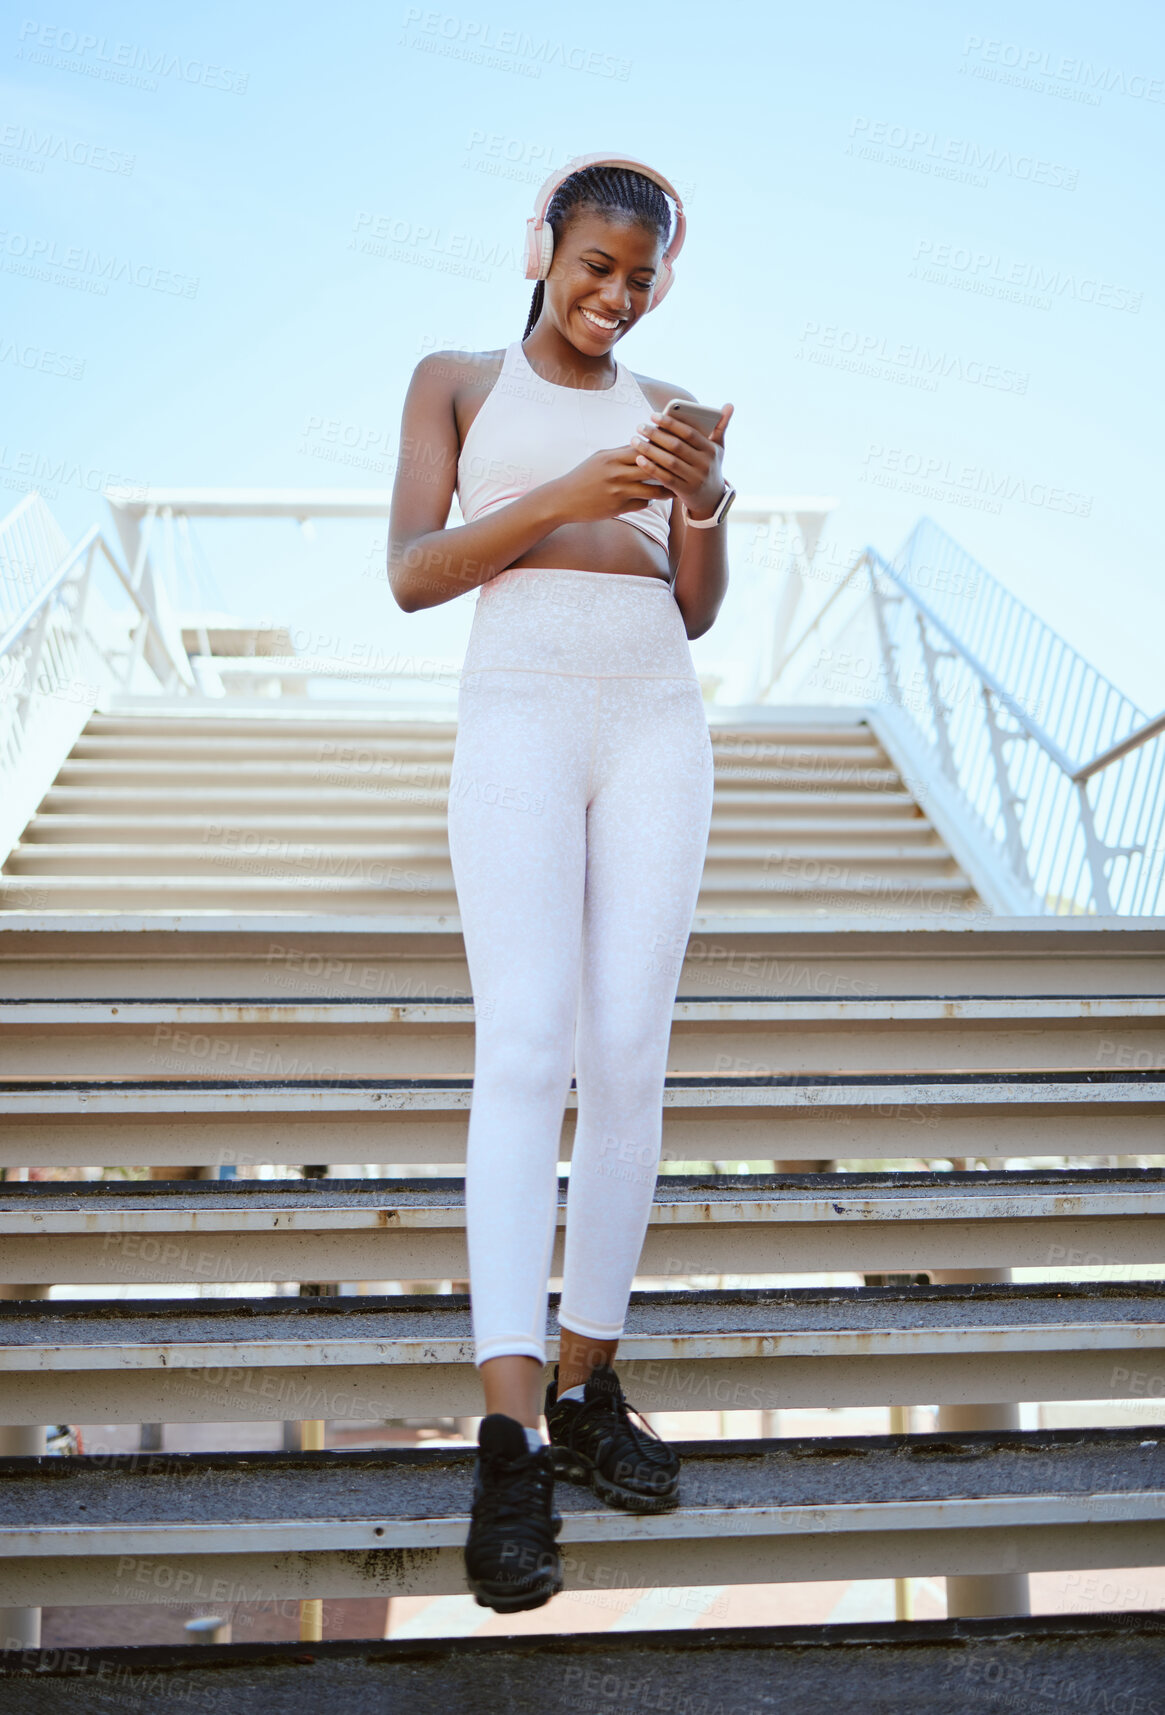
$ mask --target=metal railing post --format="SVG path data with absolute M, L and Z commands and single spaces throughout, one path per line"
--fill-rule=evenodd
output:
M 1104 915 L 1112 913 L 1107 867 L 1112 853 L 1098 837 L 1092 808 L 1088 798 L 1087 779 L 1077 779 L 1074 784 L 1091 883 L 1093 902 L 1098 913 Z
M 37 688 L 36 681 L 48 627 L 50 608 L 47 602 L 40 611 L 25 644 L 24 682 L 16 701 L 16 720 L 21 729 L 25 724 L 29 707 Z
M 1023 801 L 1013 792 L 1005 752 L 1006 743 L 1023 734 L 1006 734 L 999 727 L 992 701 L 992 692 L 984 683 L 979 684 L 984 709 L 1000 806 L 1005 832 L 1005 846 L 1011 866 L 1018 879 L 1026 885 L 1031 887 L 1031 878 L 1028 868 L 1021 824 L 1015 806 Z
M 944 700 L 938 683 L 937 661 L 953 658 L 953 650 L 935 650 L 930 640 L 924 616 L 915 608 L 915 619 L 922 651 L 932 717 L 934 721 L 936 742 L 941 766 L 952 784 L 958 784 L 958 771 L 955 763 L 948 724 L 949 706 Z
M 885 607 L 890 601 L 897 602 L 901 597 L 886 598 L 878 587 L 877 570 L 871 559 L 869 563 L 870 586 L 875 623 L 890 699 L 896 708 L 902 709 L 902 694 L 898 679 L 897 656 L 897 646 L 891 642 L 886 621 Z

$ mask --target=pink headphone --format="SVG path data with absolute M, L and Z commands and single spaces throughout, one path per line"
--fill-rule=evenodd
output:
M 675 231 L 661 261 L 649 308 L 654 309 L 661 303 L 672 283 L 674 261 L 684 242 L 686 223 L 682 202 L 677 192 L 667 179 L 644 163 L 630 157 L 605 155 L 600 153 L 574 157 L 547 178 L 537 194 L 534 215 L 527 219 L 525 254 L 525 275 L 527 279 L 545 280 L 549 273 L 554 252 L 554 232 L 546 218 L 547 209 L 557 188 L 573 173 L 589 166 L 600 165 L 627 168 L 642 174 L 654 182 L 675 201 L 676 209 Z

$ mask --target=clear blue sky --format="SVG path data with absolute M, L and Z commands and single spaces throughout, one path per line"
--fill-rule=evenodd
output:
M 3 23 L 0 266 L 5 509 L 25 490 L 30 462 L 74 465 L 65 482 L 46 482 L 64 526 L 75 534 L 105 511 L 91 488 L 102 476 L 173 485 L 390 486 L 403 392 L 418 356 L 437 346 L 496 347 L 522 335 L 530 290 L 519 265 L 524 218 L 544 172 L 576 153 L 614 147 L 654 162 L 685 192 L 690 230 L 671 296 L 618 349 L 633 368 L 736 406 L 726 466 L 742 493 L 838 495 L 831 549 L 894 548 L 924 510 L 1153 713 L 1164 701 L 1165 588 L 1156 533 L 1161 475 L 1162 136 L 1165 131 L 1165 30 L 1161 5 L 844 3 L 554 7 L 495 0 L 473 11 L 392 4 L 147 6 L 23 2 Z M 232 605 L 382 640 L 385 651 L 457 653 L 471 617 L 472 597 L 425 615 L 401 616 L 375 569 L 370 530 L 323 532 L 309 548 L 289 524 L 227 539 L 201 532 Z M 99 296 L 79 288 L 86 250 L 135 270 Z M 32 244 L 51 265 L 47 281 L 21 273 Z M 347 440 L 366 444 L 370 465 L 335 463 Z M 52 374 L 23 367 L 13 347 L 46 356 Z M 383 256 L 359 247 L 378 231 L 391 235 Z M 697 646 L 710 661 L 725 644 L 713 633 Z M 938 496 L 911 491 L 921 466 Z

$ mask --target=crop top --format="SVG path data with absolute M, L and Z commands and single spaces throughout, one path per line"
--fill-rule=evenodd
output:
M 472 522 L 535 488 L 566 473 L 599 450 L 628 444 L 641 422 L 649 421 L 653 408 L 633 374 L 616 358 L 616 382 L 604 390 L 572 388 L 547 382 L 531 367 L 518 340 L 507 346 L 501 372 L 470 425 L 458 460 L 456 489 L 464 521 Z M 651 500 L 646 508 L 616 515 L 667 548 L 671 509 L 671 495 L 665 500 Z

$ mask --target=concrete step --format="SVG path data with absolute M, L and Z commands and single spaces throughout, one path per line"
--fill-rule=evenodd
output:
M 131 724 L 115 723 L 119 730 L 107 730 L 107 716 L 92 719 L 77 740 L 74 754 L 97 757 L 136 756 L 148 758 L 161 752 L 178 757 L 203 754 L 210 749 L 223 756 L 314 754 L 331 745 L 337 752 L 358 747 L 365 752 L 387 754 L 452 754 L 456 735 L 455 723 L 422 725 L 395 720 L 366 721 L 253 719 L 239 722 L 208 715 L 190 720 L 140 718 Z M 861 723 L 845 727 L 813 729 L 761 727 L 745 732 L 713 725 L 709 729 L 714 752 L 731 760 L 762 760 L 781 755 L 839 754 L 885 756 L 871 728 Z
M 115 764 L 120 767 L 136 763 L 152 768 L 165 761 L 180 769 L 217 762 L 222 768 L 257 767 L 272 763 L 294 763 L 318 766 L 336 763 L 368 768 L 422 765 L 435 762 L 447 769 L 454 753 L 454 738 L 396 734 L 392 728 L 382 726 L 378 734 L 348 735 L 343 731 L 314 735 L 298 733 L 295 729 L 268 731 L 261 727 L 253 734 L 225 735 L 213 731 L 179 736 L 147 729 L 126 735 L 80 735 L 69 754 L 69 763 Z M 862 758 L 886 759 L 874 745 L 853 753 Z
M 92 714 L 84 729 L 84 738 L 184 738 L 210 742 L 215 739 L 289 736 L 304 739 L 383 740 L 386 728 L 385 716 L 354 706 L 343 712 L 334 708 L 324 715 L 307 703 L 294 708 L 289 701 L 260 710 L 236 711 L 225 702 L 220 713 L 207 706 L 196 714 L 168 709 L 160 699 L 156 708 Z M 456 732 L 456 720 L 439 716 L 432 719 L 411 720 L 394 716 L 390 722 L 393 736 L 403 742 L 422 741 L 452 745 Z M 869 742 L 869 728 L 844 728 L 860 733 L 861 742 Z
M 449 1715 L 449 1711 L 504 1710 L 507 1715 L 645 1715 L 652 1710 L 684 1715 L 757 1715 L 780 1710 L 837 1715 L 1017 1715 L 1016 1697 L 1067 1688 L 1081 1710 L 1151 1711 L 1165 1676 L 1165 1628 L 1158 1613 L 1133 1612 L 937 1622 L 841 1623 L 801 1628 L 736 1627 L 543 1636 L 381 1641 L 243 1644 L 199 1647 L 60 1648 L 0 1654 L 0 1696 L 13 1715 L 108 1715 L 110 1685 L 125 1715 L 147 1715 L 154 1709 L 213 1709 L 217 1715 L 318 1715 L 321 1708 L 343 1709 L 345 1715 Z M 612 1618 L 623 1604 L 598 1568 L 590 1595 Z M 196 1584 L 189 1599 L 214 1606 L 208 1584 Z
M 395 830 L 380 830 L 380 840 L 356 845 L 326 837 L 317 843 L 267 830 L 243 831 L 212 824 L 200 836 L 165 846 L 155 840 L 121 844 L 20 842 L 3 866 L 5 876 L 68 876 L 88 879 L 127 876 L 203 876 L 226 872 L 311 882 L 319 874 L 375 882 L 395 874 L 424 875 L 432 888 L 450 891 L 454 885 L 447 840 L 433 834 L 390 837 Z M 773 881 L 796 881 L 829 889 L 841 878 L 903 877 L 927 881 L 956 874 L 955 861 L 942 845 L 872 844 L 867 838 L 841 842 L 822 834 L 810 848 L 790 844 L 774 831 L 750 844 L 722 836 L 710 842 L 704 865 L 705 882 L 765 892 Z
M 351 733 L 343 726 L 306 733 L 293 726 L 271 730 L 268 723 L 254 723 L 254 731 L 226 733 L 199 720 L 196 732 L 171 733 L 166 722 L 159 731 L 142 722 L 142 730 L 116 734 L 94 733 L 87 729 L 76 741 L 69 755 L 70 761 L 156 764 L 163 760 L 182 766 L 191 763 L 201 766 L 214 759 L 226 768 L 238 764 L 257 766 L 270 761 L 315 763 L 337 761 L 363 766 L 436 761 L 448 766 L 454 752 L 454 733 L 435 736 L 413 732 L 397 733 L 395 723 Z M 877 746 L 870 741 L 853 754 L 885 759 Z M 838 755 L 852 754 L 839 748 Z
M 644 1411 L 764 1410 L 919 1402 L 957 1404 L 1122 1398 L 1160 1388 L 1165 1359 L 1165 1283 L 791 1288 L 633 1293 L 617 1363 L 629 1397 Z M 347 1420 L 471 1415 L 480 1411 L 480 1379 L 474 1367 L 468 1295 L 368 1296 L 0 1301 L 0 1355 L 5 1417 L 10 1424 L 271 1421 L 308 1418 Z M 547 1357 L 557 1354 L 556 1298 L 552 1298 Z
M 55 845 L 135 848 L 145 844 L 188 846 L 208 838 L 211 829 L 243 839 L 274 837 L 334 846 L 376 844 L 390 838 L 437 842 L 447 849 L 447 819 L 444 813 L 415 811 L 403 806 L 372 816 L 277 815 L 266 817 L 243 806 L 227 821 L 212 822 L 200 816 L 112 816 L 59 813 L 35 816 L 22 835 L 19 851 L 43 850 Z M 712 851 L 728 841 L 751 847 L 846 842 L 863 845 L 920 846 L 938 844 L 937 832 L 920 814 L 883 817 L 741 815 L 719 810 L 713 815 L 709 841 Z
M 1160 919 L 1025 918 L 851 915 L 733 916 L 699 911 L 683 943 L 660 948 L 660 956 L 677 966 L 680 995 L 835 997 L 999 995 L 1165 995 L 1165 928 Z M 465 996 L 471 991 L 457 916 L 340 918 L 312 913 L 144 913 L 135 909 L 107 916 L 15 911 L 0 921 L 0 994 L 28 997 L 261 996 L 274 999 L 376 997 L 417 999 Z
M 800 1074 L 669 1079 L 663 1098 L 664 1163 L 758 1160 L 1070 1159 L 1103 1155 L 1165 1156 L 1165 1071 L 1103 1071 L 1070 1073 L 852 1074 L 821 1078 Z M 238 1060 L 235 1073 L 204 1056 L 200 1075 L 153 1079 L 5 1079 L 0 1084 L 0 1165 L 69 1167 L 201 1164 L 240 1167 L 370 1161 L 390 1166 L 464 1163 L 471 1079 L 341 1079 L 329 1065 L 297 1067 L 300 1075 L 262 1076 Z M 570 1158 L 578 1098 L 568 1092 L 560 1154 Z M 198 1066 L 198 1044 L 193 1041 L 183 1060 L 189 1072 Z
M 130 783 L 136 774 L 145 782 L 171 776 L 194 783 L 228 769 L 232 778 L 266 780 L 273 765 L 295 778 L 316 779 L 332 772 L 443 775 L 447 778 L 454 754 L 454 745 L 395 739 L 389 731 L 377 741 L 271 739 L 209 742 L 190 739 L 176 743 L 163 737 L 116 741 L 80 738 L 63 764 L 61 784 L 76 784 L 87 778 Z M 840 770 L 842 777 L 879 785 L 898 775 L 877 743 L 836 747 L 753 743 L 744 750 L 722 743 L 712 745 L 716 771 L 728 778 L 767 778 L 770 773 L 819 773 L 827 780 Z M 64 773 L 78 777 L 67 781 Z
M 83 738 L 162 739 L 192 739 L 198 741 L 262 738 L 300 740 L 443 743 L 452 748 L 456 733 L 456 720 L 441 717 L 419 720 L 385 716 L 379 703 L 365 711 L 354 705 L 321 714 L 309 704 L 294 709 L 287 701 L 242 713 L 231 711 L 226 703 L 218 714 L 209 707 L 195 715 L 166 708 L 159 699 L 156 706 L 132 712 L 94 713 L 86 724 Z M 721 711 L 710 711 L 710 735 L 714 747 L 725 746 L 747 753 L 776 744 L 822 747 L 869 747 L 873 731 L 863 717 L 842 710 L 830 722 L 790 720 L 782 710 L 766 711 L 763 720 L 745 725 L 721 718 Z
M 156 788 L 52 785 L 41 802 L 38 812 L 167 816 L 197 814 L 221 822 L 239 810 L 294 817 L 306 808 L 303 788 L 281 786 L 278 779 L 257 788 L 244 788 L 220 775 L 217 783 L 201 788 L 176 789 L 173 780 Z M 717 781 L 712 814 L 724 808 L 738 813 L 867 815 L 881 818 L 896 813 L 913 819 L 919 813 L 914 798 L 902 789 L 848 790 L 762 788 Z M 406 809 L 428 808 L 443 812 L 447 805 L 447 790 L 387 781 L 374 792 L 359 784 L 337 787 L 321 784 L 310 792 L 310 811 L 317 815 L 382 815 L 396 804 Z
M 205 793 L 227 782 L 231 791 L 263 792 L 274 786 L 283 791 L 311 792 L 314 788 L 367 790 L 369 785 L 381 782 L 388 787 L 448 790 L 450 763 L 395 761 L 378 777 L 353 764 L 341 765 L 333 759 L 318 762 L 274 761 L 220 763 L 211 757 L 198 760 L 157 761 L 66 761 L 59 770 L 52 790 L 82 789 L 180 794 L 187 788 Z
M 298 876 L 266 876 L 262 862 L 239 861 L 236 873 L 133 876 L 0 876 L 0 909 L 28 910 L 31 894 L 38 909 L 71 912 L 141 910 L 193 910 L 300 911 L 307 905 L 319 912 L 329 905 L 338 914 L 455 913 L 455 891 L 410 862 L 380 866 L 367 865 L 356 855 L 341 859 L 349 874 L 337 878 L 333 863 L 307 868 Z M 759 909 L 802 911 L 816 902 L 818 909 L 865 901 L 881 910 L 907 912 L 980 909 L 971 884 L 960 875 L 916 878 L 867 874 L 869 866 L 843 869 L 824 886 L 820 867 L 798 860 L 791 875 L 774 869 L 757 882 L 726 880 L 721 886 L 715 874 L 705 875 L 699 896 L 703 909 L 753 914 Z
M 689 1277 L 1080 1265 L 1088 1259 L 1109 1266 L 1158 1263 L 1165 1251 L 1165 1169 L 1043 1171 L 660 1177 L 638 1271 L 641 1276 Z M 7 1283 L 124 1285 L 128 1282 L 237 1282 L 247 1280 L 467 1280 L 464 1183 L 458 1178 L 182 1182 L 25 1183 L 0 1185 L 0 1281 Z M 550 1272 L 560 1274 L 567 1179 L 559 1187 L 558 1236 Z M 613 1158 L 613 1175 L 635 1171 Z
M 987 1573 L 1005 1570 L 1153 1566 L 1165 1556 L 1165 1437 L 1137 1430 L 682 1442 L 681 1506 L 668 1514 L 635 1516 L 605 1508 L 585 1489 L 562 1481 L 555 1486 L 567 1589 L 587 1589 L 613 1577 L 623 1587 Z M 469 1448 L 373 1452 L 205 1454 L 0 1460 L 0 1604 L 173 1602 L 193 1573 L 202 1589 L 215 1578 L 258 1584 L 268 1597 L 444 1594 L 462 1591 L 474 1452 Z
M 667 1065 L 668 1076 L 760 1076 L 806 1073 L 1089 1070 L 1119 1064 L 1165 1069 L 1165 997 L 1040 996 L 1011 998 L 992 996 L 933 997 L 680 999 L 675 1002 Z M 105 1001 L 0 1000 L 0 1074 L 40 1079 L 138 1076 L 306 1077 L 326 1066 L 335 1077 L 461 1077 L 473 1074 L 475 1008 L 471 999 L 389 1000 L 373 997 L 329 1002 L 152 999 L 125 996 Z
M 116 874 L 115 865 L 149 876 L 151 863 L 159 875 L 195 870 L 204 864 L 245 863 L 302 866 L 355 856 L 365 861 L 413 861 L 448 871 L 450 860 L 448 837 L 438 830 L 380 828 L 378 840 L 367 840 L 368 827 L 361 828 L 366 838 L 354 849 L 347 840 L 333 840 L 321 817 L 320 839 L 306 839 L 304 827 L 296 833 L 280 833 L 273 828 L 237 828 L 209 822 L 169 845 L 155 839 L 118 841 L 86 840 L 43 842 L 21 840 L 5 865 L 7 875 L 66 873 L 86 875 L 97 868 Z M 878 843 L 859 824 L 847 840 L 822 824 L 810 849 L 785 839 L 783 829 L 775 827 L 751 827 L 745 840 L 719 826 L 710 840 L 706 866 L 736 864 L 763 878 L 777 866 L 817 866 L 818 876 L 827 863 L 876 864 L 883 870 L 941 870 L 955 862 L 931 829 L 929 843 L 902 842 L 892 835 Z
M 212 791 L 224 784 L 234 791 L 265 792 L 276 784 L 283 792 L 298 786 L 303 793 L 319 787 L 365 791 L 379 787 L 421 787 L 430 791 L 449 791 L 450 765 L 436 761 L 389 761 L 380 772 L 371 772 L 361 763 L 342 763 L 334 758 L 322 761 L 269 761 L 220 763 L 213 755 L 200 761 L 64 761 L 52 788 L 152 792 Z M 743 762 L 728 768 L 717 761 L 715 773 L 721 792 L 758 791 L 902 791 L 897 769 L 815 757 L 792 767 Z
M 316 760 L 270 760 L 221 762 L 212 756 L 204 759 L 144 760 L 65 760 L 58 772 L 54 787 L 175 792 L 188 787 L 205 791 L 216 788 L 226 778 L 233 790 L 264 790 L 272 785 L 274 771 L 283 789 L 359 786 L 369 777 L 365 764 L 330 756 Z M 815 787 L 829 789 L 902 790 L 898 771 L 888 764 L 794 752 L 789 763 L 716 760 L 716 779 L 727 791 L 746 786 L 791 791 Z M 448 789 L 451 762 L 387 759 L 383 774 L 386 782 Z

